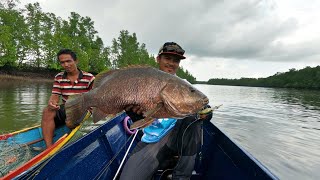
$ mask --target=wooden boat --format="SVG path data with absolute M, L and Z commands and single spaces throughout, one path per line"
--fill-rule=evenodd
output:
M 16 147 L 25 147 L 29 150 L 33 157 L 29 160 L 21 165 L 14 169 L 10 170 L 10 172 L 2 177 L 0 179 L 11 179 L 15 177 L 25 171 L 29 170 L 30 168 L 47 160 L 53 155 L 59 151 L 73 136 L 77 132 L 81 125 L 77 127 L 71 131 L 70 129 L 65 126 L 60 127 L 55 130 L 53 140 L 55 143 L 50 148 L 46 149 L 45 143 L 42 134 L 42 129 L 39 125 L 32 127 L 28 128 L 8 134 L 0 135 L 0 143 L 5 143 L 9 145 L 7 146 L 14 145 L 19 145 Z M 84 120 L 89 118 L 92 113 L 88 112 L 83 116 Z M 13 160 L 14 161 L 19 161 L 18 157 Z M 14 153 L 12 156 L 15 157 Z M 15 162 L 8 162 L 13 163 Z
M 126 115 L 124 112 L 111 120 L 105 123 L 78 140 L 66 146 L 44 163 L 35 166 L 17 176 L 15 179 L 28 179 L 26 178 L 38 179 L 116 179 L 116 175 L 119 171 L 126 153 L 129 152 L 138 141 L 137 139 L 132 140 L 135 135 L 130 135 L 126 132 L 122 122 Z M 251 155 L 237 145 L 214 125 L 206 120 L 203 124 L 204 139 L 202 148 L 197 157 L 195 168 L 195 172 L 190 179 L 279 179 L 274 175 L 270 171 Z M 155 179 L 161 179 L 164 171 L 159 171 L 155 175 Z

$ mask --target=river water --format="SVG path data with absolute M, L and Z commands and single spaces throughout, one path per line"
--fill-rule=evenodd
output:
M 276 175 L 281 179 L 316 179 L 320 179 L 320 91 L 266 88 L 250 87 L 224 86 L 204 85 L 194 85 L 209 97 L 211 106 L 223 105 L 218 110 L 214 111 L 212 122 L 217 126 L 235 142 L 250 153 Z M 2 81 L 0 84 L 0 134 L 32 126 L 40 123 L 42 109 L 46 106 L 50 94 L 52 83 L 29 83 L 18 81 Z

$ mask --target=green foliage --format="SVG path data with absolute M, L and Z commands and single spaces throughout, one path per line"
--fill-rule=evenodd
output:
M 113 39 L 111 48 L 110 49 L 111 54 L 110 55 L 113 67 L 116 68 L 126 67 L 127 66 L 139 64 L 144 64 L 154 66 L 156 65 L 154 58 L 154 57 L 150 56 L 147 51 L 145 47 L 145 44 L 140 44 L 137 40 L 136 34 L 134 32 L 131 36 L 130 33 L 126 30 L 121 30 L 118 39 Z
M 26 7 L 26 21 L 28 25 L 30 34 L 29 33 L 31 40 L 29 46 L 29 50 L 28 55 L 34 57 L 29 63 L 33 66 L 38 67 L 36 68 L 42 67 L 45 63 L 43 58 L 44 56 L 42 51 L 41 50 L 43 46 L 43 37 L 42 39 L 43 32 L 42 21 L 42 17 L 43 13 L 39 4 L 40 3 L 35 3 L 33 4 L 28 4 Z
M 191 75 L 187 70 L 185 72 L 183 68 L 182 68 L 183 67 L 179 68 L 177 72 L 177 76 L 178 76 L 183 79 L 185 79 L 191 83 L 195 83 L 196 82 L 196 78 Z
M 230 79 L 211 79 L 207 82 L 208 84 L 221 85 L 247 86 L 270 87 L 274 87 L 295 88 L 316 89 L 320 89 L 320 66 L 319 66 L 312 68 L 308 66 L 300 70 L 292 69 L 291 68 L 288 72 L 282 73 L 276 73 L 275 75 L 265 78 L 257 78 L 259 79 L 252 78 Z
M 114 68 L 119 68 L 131 65 L 140 64 L 144 64 L 157 67 L 154 56 L 149 54 L 145 44 L 138 42 L 137 37 L 135 33 L 131 34 L 126 30 L 121 30 L 118 39 L 113 39 L 111 47 L 106 47 L 94 27 L 94 23 L 90 17 L 83 17 L 76 12 L 72 12 L 66 21 L 52 13 L 46 13 L 42 11 L 39 3 L 27 4 L 24 9 L 16 9 L 18 0 L 9 0 L 4 3 L 0 2 L 0 67 L 7 66 L 18 68 L 32 68 L 41 69 L 45 68 L 55 70 L 62 70 L 57 60 L 56 53 L 63 48 L 68 48 L 74 50 L 77 54 L 79 62 L 79 67 L 84 70 L 95 73 Z M 193 83 L 196 79 L 187 71 L 180 68 L 177 75 Z
M 13 0 L 11 1 L 7 1 L 7 4 L 1 4 L 2 7 L 8 7 L 6 8 L 1 8 L 0 11 L 0 65 L 6 65 L 15 66 L 21 61 L 22 53 L 24 49 L 23 43 L 25 42 L 26 34 L 26 25 L 23 20 L 23 17 L 21 13 L 13 9 L 16 6 Z

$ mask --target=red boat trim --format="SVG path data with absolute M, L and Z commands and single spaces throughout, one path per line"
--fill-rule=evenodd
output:
M 25 171 L 27 170 L 39 162 L 42 158 L 48 154 L 57 146 L 67 137 L 67 134 L 66 134 L 63 136 L 55 143 L 49 148 L 48 148 L 41 153 L 36 156 L 27 162 L 22 166 L 16 169 L 9 173 L 5 176 L 1 178 L 0 179 L 1 180 L 8 180 L 13 178 Z

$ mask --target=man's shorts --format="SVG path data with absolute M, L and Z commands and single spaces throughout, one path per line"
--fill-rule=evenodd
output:
M 61 127 L 59 126 L 65 125 L 66 115 L 66 114 L 65 110 L 64 105 L 60 105 L 60 108 L 57 112 L 56 110 L 56 115 L 54 119 L 55 125 L 57 127 Z

